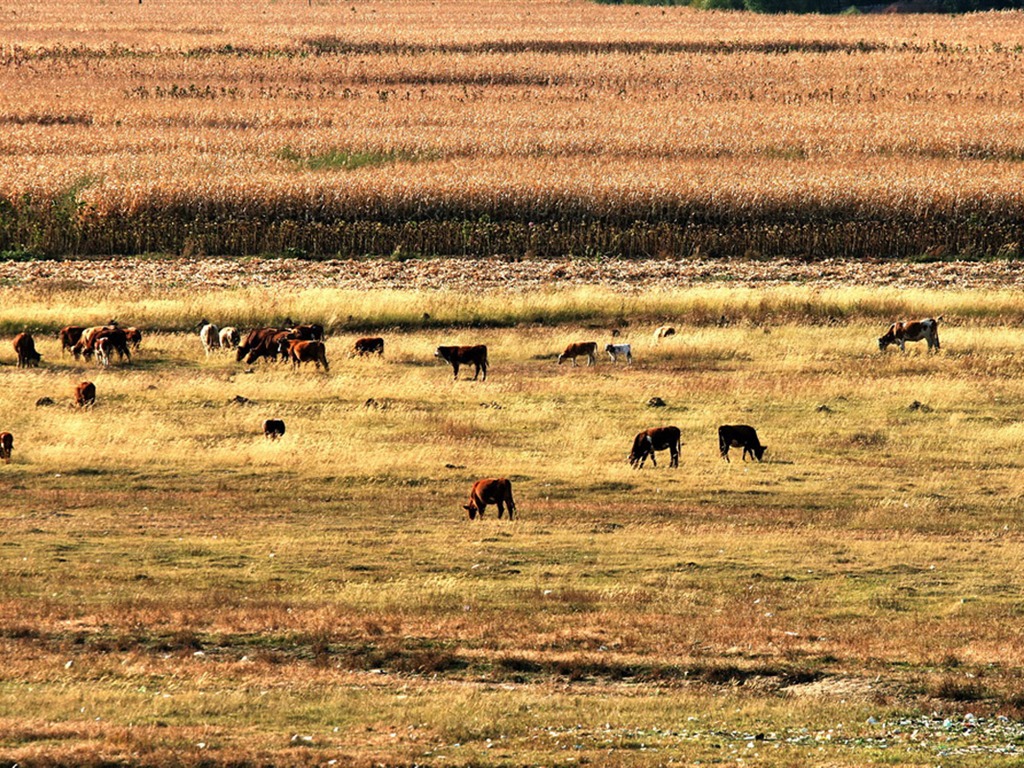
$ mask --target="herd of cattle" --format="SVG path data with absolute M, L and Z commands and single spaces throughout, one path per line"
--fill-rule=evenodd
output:
M 207 357 L 220 349 L 234 349 L 237 361 L 251 364 L 261 359 L 291 361 L 294 368 L 309 361 L 329 372 L 322 325 L 285 323 L 286 327 L 265 327 L 252 330 L 243 337 L 235 327 L 220 328 L 204 319 L 198 324 L 200 341 Z M 66 326 L 57 333 L 62 356 L 69 351 L 76 360 L 96 358 L 101 366 L 109 366 L 114 356 L 130 363 L 133 350 L 138 351 L 144 335 L 135 327 L 121 328 L 115 320 L 104 326 Z M 674 425 L 643 430 L 635 436 L 628 459 L 630 465 L 640 470 L 648 458 L 656 466 L 656 451 L 670 451 L 670 467 L 677 467 L 682 444 L 680 429 Z M 488 478 L 473 483 L 468 504 L 464 506 L 471 520 L 483 515 L 487 505 L 497 505 L 499 520 L 507 507 L 510 521 L 516 510 L 508 478 Z M 895 321 L 878 341 L 881 352 L 893 344 L 905 352 L 905 343 L 926 340 L 929 352 L 940 350 L 938 331 L 939 317 L 909 322 Z M 761 444 L 754 428 L 748 425 L 721 425 L 718 430 L 720 454 L 727 462 L 730 448 L 742 448 L 742 460 L 749 455 L 761 462 L 767 447 Z M 451 364 L 456 380 L 461 366 L 474 366 L 474 380 L 487 377 L 488 354 L 486 345 L 468 346 L 439 346 L 433 355 Z M 42 359 L 29 332 L 21 332 L 13 341 L 18 367 L 36 367 Z M 567 359 L 576 367 L 578 357 L 586 357 L 588 366 L 596 365 L 598 343 L 592 341 L 570 343 L 558 357 L 559 366 Z M 354 341 L 352 355 L 384 354 L 384 338 L 366 337 Z M 80 408 L 96 403 L 96 388 L 92 382 L 84 381 L 75 386 L 74 401 Z M 614 364 L 621 357 L 629 364 L 633 362 L 631 344 L 607 344 L 604 349 Z M 285 434 L 285 423 L 279 419 L 266 419 L 262 427 L 267 439 L 277 439 Z M 0 431 L 0 460 L 10 464 L 14 442 L 12 433 Z M 654 343 L 677 333 L 672 326 L 662 326 L 654 331 Z

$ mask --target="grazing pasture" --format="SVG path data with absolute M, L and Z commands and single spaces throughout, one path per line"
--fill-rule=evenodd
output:
M 653 765 L 715 761 L 768 766 L 902 764 L 1010 765 L 1019 762 L 1024 706 L 1022 455 L 1024 384 L 1024 304 L 1018 296 L 984 291 L 822 291 L 812 286 L 750 295 L 711 287 L 630 297 L 593 289 L 545 293 L 545 313 L 590 311 L 583 320 L 505 322 L 509 294 L 489 293 L 471 307 L 427 291 L 381 293 L 374 311 L 446 318 L 439 326 L 380 324 L 348 330 L 325 310 L 360 307 L 357 294 L 327 291 L 305 305 L 304 319 L 324 323 L 330 371 L 206 354 L 194 329 L 199 318 L 247 329 L 278 324 L 292 308 L 274 291 L 250 291 L 252 317 L 237 321 L 238 292 L 176 293 L 3 290 L 3 321 L 32 329 L 43 364 L 19 370 L 10 343 L 0 345 L 0 427 L 17 436 L 17 450 L 0 471 L 4 497 L 0 551 L 0 760 L 22 764 L 387 765 Z M 57 329 L 113 317 L 144 330 L 145 342 L 129 363 L 105 368 L 61 355 Z M 551 355 L 570 339 L 602 337 L 614 327 L 637 352 L 632 367 L 599 361 L 570 372 Z M 877 338 L 894 319 L 943 314 L 943 350 L 879 353 Z M 638 430 L 670 423 L 682 430 L 680 466 L 631 470 L 625 454 Z M 466 489 L 485 477 L 507 477 L 515 487 L 516 520 L 466 520 Z M 762 463 L 721 461 L 718 426 L 751 423 L 771 447 Z M 487 381 L 455 380 L 434 349 L 467 341 L 488 345 Z M 387 357 L 348 356 L 365 331 L 387 340 Z M 73 385 L 88 378 L 100 394 L 93 408 L 72 408 Z M 263 437 L 268 417 L 288 423 L 280 440 Z M 653 343 L 653 330 L 668 320 L 678 333 Z

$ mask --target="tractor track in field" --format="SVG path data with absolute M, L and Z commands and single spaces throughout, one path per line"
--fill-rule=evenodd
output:
M 514 292 L 523 293 L 543 289 L 593 286 L 628 293 L 714 285 L 760 288 L 803 286 L 825 289 L 855 286 L 938 290 L 1024 288 L 1024 261 L 921 263 L 831 260 L 808 262 L 797 260 L 511 260 L 495 257 L 472 259 L 412 259 L 404 261 L 378 259 L 317 261 L 269 258 L 124 258 L 21 262 L 0 262 L 0 286 L 75 290 L 101 288 L 121 290 L 278 288 L 284 291 L 323 288 L 366 290 L 399 289 Z

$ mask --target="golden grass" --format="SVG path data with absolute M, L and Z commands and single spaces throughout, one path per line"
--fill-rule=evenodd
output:
M 868 316 L 897 297 L 794 289 L 755 296 L 700 289 L 632 299 L 622 340 L 634 344 L 634 366 L 559 367 L 553 357 L 568 341 L 611 337 L 582 325 L 382 330 L 388 345 L 384 360 L 347 358 L 354 334 L 337 329 L 326 342 L 331 374 L 259 363 L 248 373 L 227 354 L 205 358 L 196 335 L 150 331 L 136 363 L 103 370 L 60 358 L 55 339 L 38 336 L 44 368 L 1 368 L 0 427 L 16 435 L 14 462 L 3 469 L 5 545 L 0 548 L 0 647 L 0 756 L 28 764 L 125 762 L 239 764 L 552 763 L 565 753 L 612 765 L 651 765 L 722 757 L 760 732 L 864 732 L 866 720 L 924 711 L 1019 714 L 1021 536 L 1017 350 L 1024 342 L 1018 323 L 973 322 L 972 312 L 1017 313 L 1014 297 L 978 291 L 917 294 L 945 313 L 942 354 L 880 354 L 874 341 L 884 325 Z M 631 470 L 624 459 L 637 429 L 667 422 L 681 427 L 684 444 L 680 468 Z M 473 479 L 511 476 L 521 520 L 470 524 L 460 509 Z M 198 306 L 216 320 L 238 307 L 237 292 L 215 292 L 134 309 L 131 321 L 145 328 L 179 325 Z M 788 765 L 822 754 L 839 766 L 873 761 L 870 745 L 820 741 L 765 744 L 754 764 Z M 488 343 L 492 366 L 487 382 L 454 381 L 431 351 L 446 341 Z M 720 460 L 715 431 L 720 423 L 753 423 L 769 449 L 765 463 Z M 440 317 L 465 322 L 464 309 L 446 297 L 412 293 L 381 295 L 377 311 L 388 318 L 422 302 Z M 536 299 L 545 312 L 622 309 L 600 291 L 548 292 Z M 10 292 L 3 311 L 39 322 L 57 310 L 75 320 L 73 292 L 53 302 Z M 85 377 L 97 382 L 98 405 L 82 412 L 69 406 L 71 385 Z M 82 291 L 78 304 L 101 317 L 122 313 L 119 297 Z M 259 423 L 269 415 L 286 419 L 289 433 L 277 443 L 264 440 Z M 492 295 L 480 306 L 483 321 L 502 319 L 509 296 Z M 896 743 L 886 759 L 912 763 L 935 753 Z M 724 328 L 684 319 L 724 308 L 734 321 Z M 850 310 L 839 326 L 807 324 L 837 307 Z M 668 319 L 680 332 L 654 346 L 650 331 Z M 310 315 L 336 303 L 326 291 L 311 297 Z M 987 765 L 998 757 L 988 748 L 965 760 Z M 644 406 L 656 394 L 669 403 L 663 410 Z

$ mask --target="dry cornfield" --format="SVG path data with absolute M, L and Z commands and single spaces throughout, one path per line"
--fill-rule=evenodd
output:
M 1020 250 L 1024 147 L 1024 15 L 1009 12 L 960 16 L 762 17 L 670 7 L 602 6 L 579 2 L 428 3 L 422 2 L 159 4 L 31 3 L 17 0 L 4 5 L 4 38 L 0 48 L 0 249 L 13 256 L 171 252 L 194 255 L 286 253 L 303 256 L 420 255 L 922 257 L 1016 257 Z

